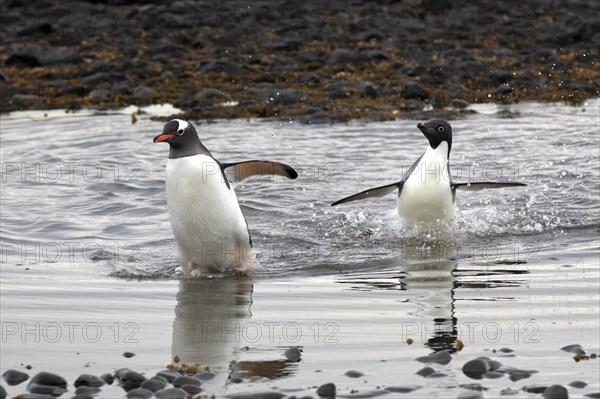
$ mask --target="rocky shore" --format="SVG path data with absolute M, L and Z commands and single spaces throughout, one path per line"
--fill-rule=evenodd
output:
M 182 110 L 187 119 L 264 118 L 305 123 L 344 122 L 352 119 L 387 120 L 398 118 L 457 117 L 469 111 L 470 103 L 492 102 L 511 103 L 527 100 L 577 103 L 599 94 L 600 18 L 596 0 L 573 0 L 518 2 L 425 0 L 381 1 L 215 1 L 131 2 L 111 0 L 90 2 L 3 1 L 0 10 L 0 103 L 2 112 L 31 109 L 117 108 L 133 104 L 170 103 Z

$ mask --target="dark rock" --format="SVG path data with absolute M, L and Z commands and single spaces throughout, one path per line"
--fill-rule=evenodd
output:
M 119 95 L 131 95 L 132 91 L 126 81 L 122 81 L 122 82 L 115 83 L 112 87 L 113 92 Z M 127 358 L 135 356 L 136 355 L 130 352 L 126 352 L 122 355 Z M 125 355 L 127 354 L 128 356 Z
M 460 384 L 459 387 L 466 389 L 478 391 L 485 391 L 489 389 L 485 387 L 480 384 Z
M 586 382 L 582 381 L 574 381 L 568 384 L 568 385 L 574 388 L 584 388 L 588 385 Z
M 184 399 L 187 397 L 187 393 L 183 390 L 179 388 L 166 388 L 168 389 L 163 389 L 156 392 L 153 394 L 159 399 Z
M 352 378 L 359 378 L 363 376 L 364 374 L 361 372 L 354 370 L 350 370 L 345 373 L 345 376 Z
M 503 396 L 512 395 L 516 395 L 520 393 L 520 391 L 515 389 L 508 388 L 500 391 L 500 395 Z
M 484 373 L 482 376 L 483 378 L 494 379 L 500 378 L 504 376 L 504 374 L 500 372 L 496 371 L 491 371 Z
M 410 385 L 408 386 L 394 386 L 386 387 L 385 389 L 390 392 L 401 393 L 409 393 L 418 389 L 422 388 L 422 386 L 416 385 Z
M 186 376 L 181 376 L 177 378 L 172 382 L 172 383 L 174 387 L 178 388 L 184 385 L 194 385 L 199 386 L 201 385 L 201 381 L 195 378 Z
M 114 378 L 110 373 L 106 373 L 99 377 L 107 384 L 110 385 L 114 382 Z
M 227 395 L 227 398 L 232 399 L 280 399 L 287 396 L 281 393 L 272 391 L 265 391 L 267 392 L 245 393 L 241 393 L 231 394 Z
M 224 61 L 213 61 L 203 65 L 199 70 L 204 73 L 215 72 L 223 72 L 231 74 L 242 74 L 246 72 L 246 70 L 238 65 L 230 62 Z
M 582 355 L 586 353 L 581 346 L 582 345 L 576 344 L 571 344 L 573 345 L 568 345 L 561 348 L 561 350 L 569 353 L 582 354 Z
M 568 399 L 569 396 L 568 391 L 565 387 L 561 385 L 555 384 L 556 385 L 552 385 L 546 389 L 543 393 L 543 395 L 544 399 Z
M 136 97 L 152 97 L 154 94 L 154 92 L 150 87 L 142 85 L 137 85 L 139 86 L 136 86 L 133 92 L 133 96 Z
M 5 389 L 1 384 L 0 387 L 0 399 L 6 399 L 7 395 L 7 393 Z
M 600 399 L 600 392 L 597 392 L 593 393 L 586 394 L 583 396 L 595 399 Z
M 225 102 L 231 101 L 231 96 L 223 91 L 213 88 L 205 88 L 195 93 L 195 99 L 202 103 L 206 103 Z
M 146 379 L 147 378 L 140 373 L 130 370 L 124 372 L 119 375 L 119 382 L 125 391 L 129 391 L 133 389 L 139 388 Z
M 416 372 L 416 374 L 423 377 L 427 377 L 435 373 L 435 371 L 433 368 L 429 367 L 425 367 Z
M 288 360 L 293 362 L 297 362 L 301 360 L 302 353 L 302 349 L 297 347 L 292 347 L 287 349 L 284 353 L 284 355 Z
M 532 385 L 523 387 L 523 390 L 529 393 L 533 393 L 540 394 L 545 392 L 545 391 L 548 387 L 547 385 L 543 385 L 535 384 L 537 385 Z
M 112 97 L 113 93 L 111 90 L 100 88 L 102 89 L 95 89 L 90 92 L 88 96 L 92 99 L 94 100 L 98 100 Z
M 147 389 L 141 388 L 131 389 L 127 394 L 126 397 L 130 399 L 149 399 L 153 396 L 153 392 Z
M 328 398 L 334 398 L 336 395 L 336 388 L 335 384 L 331 383 L 327 383 L 322 385 L 317 389 L 317 394 L 319 397 Z
M 374 87 L 371 85 L 366 85 L 363 91 L 363 97 L 373 98 L 373 99 L 377 97 L 378 94 Z
M 468 107 L 470 105 L 468 101 L 460 99 L 456 99 L 456 98 L 452 100 L 452 104 L 458 109 L 464 109 Z
M 188 384 L 186 384 L 180 387 L 180 388 L 190 395 L 194 395 L 199 393 L 203 391 L 202 390 L 198 385 Z
M 366 59 L 370 60 L 371 61 L 382 61 L 387 60 L 390 58 L 389 57 L 386 52 L 385 52 L 381 50 L 368 50 L 363 53 Z
M 85 386 L 96 387 L 100 387 L 104 385 L 106 382 L 102 379 L 94 375 L 87 374 L 83 374 L 78 377 L 74 383 L 75 388 L 76 387 Z
M 336 48 L 329 55 L 327 63 L 330 65 L 348 64 L 355 63 L 361 61 L 366 58 L 358 52 L 350 49 Z
M 33 394 L 50 395 L 55 396 L 59 396 L 68 391 L 65 388 L 57 386 L 42 384 L 31 382 L 27 386 L 28 391 Z
M 469 377 L 475 379 L 481 379 L 486 372 L 493 371 L 492 364 L 490 359 L 485 357 L 480 357 L 467 362 L 462 369 L 463 373 Z
M 38 95 L 28 94 L 16 94 L 11 97 L 12 101 L 20 103 L 34 102 L 39 100 L 40 97 Z
M 303 72 L 299 77 L 299 81 L 306 84 L 311 83 L 318 83 L 321 81 L 321 77 L 318 73 L 312 72 Z
M 444 351 L 439 351 L 441 352 L 436 352 L 430 355 L 418 357 L 414 360 L 421 362 L 422 363 L 434 363 L 444 365 L 448 364 L 452 359 L 451 355 L 448 352 Z
M 77 63 L 81 60 L 81 56 L 75 51 L 62 49 L 55 47 L 45 47 L 35 44 L 29 44 L 17 49 L 14 53 L 10 55 L 5 64 L 6 66 L 27 67 L 49 66 L 66 64 Z
M 9 386 L 12 386 L 17 385 L 29 379 L 29 375 L 28 374 L 18 370 L 10 369 L 6 371 L 2 374 L 3 378 Z
M 156 376 L 153 377 L 143 382 L 140 387 L 151 391 L 154 392 L 165 388 L 167 384 L 167 380 L 162 377 Z
M 86 386 L 80 386 L 76 388 L 75 393 L 76 395 L 85 396 L 83 395 L 88 396 L 93 395 L 101 391 L 102 390 L 98 387 Z
M 496 88 L 496 92 L 503 95 L 506 94 L 511 93 L 513 90 L 514 89 L 512 85 L 508 83 L 503 83 Z
M 163 371 L 159 371 L 156 375 L 165 379 L 170 383 L 171 383 L 176 379 L 182 375 L 178 372 L 173 370 L 161 370 Z
M 533 374 L 529 371 L 523 370 L 514 370 L 509 372 L 509 377 L 511 381 L 515 382 L 519 380 L 528 378 Z
M 482 399 L 483 397 L 483 395 L 479 392 L 475 391 L 471 391 L 469 392 L 461 392 L 457 397 L 457 399 Z
M 422 100 L 427 98 L 427 94 L 423 85 L 416 81 L 409 81 L 405 83 L 400 87 L 400 94 L 402 98 L 409 99 L 417 99 Z
M 46 22 L 34 22 L 34 23 L 22 28 L 17 31 L 17 36 L 33 36 L 37 37 L 47 35 L 53 32 L 53 27 L 50 23 Z
M 511 81 L 514 77 L 512 72 L 505 70 L 495 70 L 491 72 L 490 71 L 490 76 L 493 82 L 496 83 L 505 83 Z
M 305 115 L 301 115 L 298 120 L 300 124 L 328 124 L 332 123 L 336 121 L 336 117 L 335 113 L 330 113 L 319 110 Z
M 67 386 L 67 381 L 62 377 L 58 375 L 47 372 L 40 372 L 31 379 L 30 384 L 38 384 L 51 386 L 55 387 L 66 388 Z
M 515 352 L 513 351 L 515 350 L 508 348 L 504 347 L 500 349 L 499 348 L 498 352 L 507 353 Z

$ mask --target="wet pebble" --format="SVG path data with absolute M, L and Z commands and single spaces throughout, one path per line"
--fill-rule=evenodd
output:
M 507 388 L 500 391 L 500 393 L 501 396 L 515 395 L 520 393 L 521 391 L 515 389 Z
M 460 384 L 459 387 L 466 389 L 478 391 L 484 391 L 489 389 L 485 387 L 480 384 Z
M 409 385 L 407 386 L 394 386 L 386 387 L 386 390 L 390 392 L 401 393 L 409 393 L 419 389 L 423 387 L 419 385 Z
M 140 387 L 155 392 L 157 391 L 165 388 L 167 384 L 167 380 L 164 378 L 159 376 L 155 376 L 143 382 Z
M 227 395 L 227 398 L 234 399 L 280 399 L 287 396 L 281 393 L 272 391 L 265 391 L 267 392 L 244 393 L 239 393 Z
M 75 393 L 76 395 L 81 396 L 91 396 L 101 391 L 101 389 L 97 387 L 85 386 L 81 386 L 77 388 L 76 387 Z
M 553 385 L 552 385 L 546 389 L 543 393 L 543 395 L 544 399 L 565 399 L 569 398 L 568 391 L 564 386 L 557 384 Z
M 480 357 L 465 363 L 462 369 L 463 373 L 469 377 L 475 379 L 479 379 L 483 378 L 483 375 L 490 371 L 494 371 L 499 368 L 501 364 L 486 357 Z
M 485 373 L 481 376 L 484 378 L 493 379 L 497 379 L 503 377 L 504 374 L 500 372 L 496 371 L 490 371 Z
M 457 399 L 481 399 L 484 397 L 483 396 L 480 392 L 474 391 L 469 391 L 467 392 L 461 392 L 457 397 Z
M 5 389 L 1 384 L 0 387 L 0 399 L 5 399 L 7 397 L 7 393 Z
M 504 347 L 500 349 L 497 351 L 504 353 L 509 353 L 514 352 L 514 350 L 506 347 Z
M 422 356 L 415 359 L 416 360 L 422 363 L 434 363 L 444 365 L 448 364 L 452 359 L 451 355 L 448 352 L 444 351 L 440 351 L 426 356 Z
M 137 372 L 130 370 L 120 374 L 119 378 L 119 382 L 125 391 L 129 391 L 133 389 L 140 388 L 141 384 L 146 380 L 145 376 Z
M 210 372 L 200 372 L 196 374 L 195 373 L 194 377 L 202 381 L 207 381 L 215 378 L 216 375 L 214 373 Z
M 179 388 L 166 388 L 168 389 L 163 389 L 156 392 L 155 391 L 155 396 L 160 399 L 184 399 L 187 397 L 187 393 L 183 390 Z
M 531 385 L 523 387 L 523 389 L 525 392 L 532 393 L 537 393 L 539 394 L 544 393 L 548 386 L 546 385 L 534 384 L 536 385 Z
M 538 372 L 534 370 L 522 370 L 516 369 L 518 370 L 511 370 L 509 373 L 509 377 L 511 381 L 515 382 L 522 379 L 529 378 L 532 374 Z
M 132 390 L 131 390 L 127 393 L 126 397 L 130 399 L 148 399 L 152 397 L 153 396 L 153 392 L 147 389 L 141 388 L 137 388 Z
M 62 377 L 58 375 L 52 373 L 46 372 L 40 372 L 31 379 L 30 384 L 37 384 L 55 387 L 66 388 L 67 386 L 67 381 Z
M 104 380 L 94 375 L 88 374 L 83 374 L 78 377 L 74 383 L 75 388 L 76 387 L 85 386 L 95 387 L 99 387 L 105 384 Z
M 345 376 L 352 378 L 358 378 L 363 376 L 364 374 L 361 372 L 354 370 L 350 370 L 345 373 Z
M 125 352 L 121 355 L 126 358 L 131 358 L 135 356 L 135 353 L 129 352 Z
M 576 344 L 571 344 L 573 345 L 568 345 L 561 348 L 561 350 L 570 353 L 580 354 L 582 355 L 586 353 L 581 346 L 582 345 Z
M 595 399 L 600 399 L 600 392 L 594 392 L 596 393 L 592 393 L 584 395 L 586 397 L 592 398 Z
M 583 388 L 587 386 L 588 385 L 586 382 L 582 381 L 574 381 L 568 384 L 568 385 L 574 388 Z
M 110 385 L 114 382 L 114 378 L 112 374 L 108 373 L 106 373 L 100 376 L 100 377 L 106 384 Z
M 331 383 L 327 383 L 322 385 L 317 389 L 317 394 L 319 397 L 328 398 L 332 398 L 336 396 L 336 388 L 335 384 Z
M 181 376 L 181 374 L 175 371 L 171 370 L 161 370 L 163 371 L 159 371 L 156 375 L 164 378 L 170 383 L 171 383 L 177 378 Z
M 29 375 L 28 374 L 18 370 L 10 369 L 6 371 L 5 371 L 2 376 L 8 385 L 11 386 L 17 385 L 29 379 Z
M 199 387 L 201 386 L 190 384 L 186 384 L 180 387 L 180 388 L 190 395 L 194 395 L 199 393 L 202 392 L 202 388 Z
M 300 348 L 296 347 L 291 347 L 285 351 L 284 356 L 289 360 L 293 362 L 297 362 L 300 361 L 302 355 L 302 351 Z
M 59 396 L 63 394 L 68 391 L 66 389 L 61 387 L 36 383 L 32 382 L 27 387 L 28 391 L 34 394 L 50 395 L 55 396 Z
M 422 377 L 426 377 L 430 375 L 435 373 L 435 371 L 433 368 L 429 367 L 425 367 L 416 372 L 416 374 L 422 376 Z
M 201 385 L 201 381 L 195 378 L 186 376 L 180 376 L 172 382 L 173 386 L 177 388 L 179 388 L 183 386 L 184 385 L 192 385 L 199 386 Z

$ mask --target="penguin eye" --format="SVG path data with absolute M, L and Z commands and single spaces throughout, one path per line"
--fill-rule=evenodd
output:
M 445 128 L 442 126 L 440 126 L 437 128 L 438 132 L 442 133 L 440 132 L 444 132 Z
M 178 135 L 183 135 L 184 131 L 184 129 L 179 129 L 177 132 Z

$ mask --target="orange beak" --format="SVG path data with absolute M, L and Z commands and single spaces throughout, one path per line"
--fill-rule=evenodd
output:
M 157 143 L 166 141 L 174 137 L 174 134 L 161 134 L 157 136 L 153 139 L 154 144 L 155 143 Z

